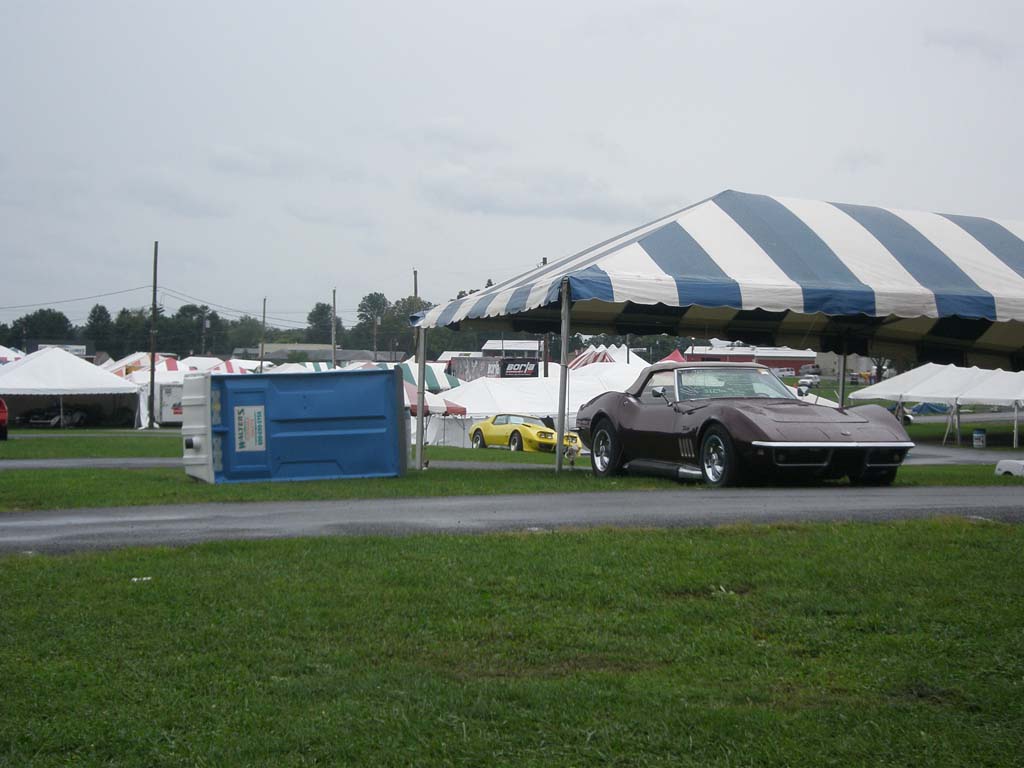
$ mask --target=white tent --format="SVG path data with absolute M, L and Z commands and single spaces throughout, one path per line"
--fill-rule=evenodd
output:
M 975 367 L 965 368 L 952 365 L 927 364 L 900 375 L 852 393 L 851 399 L 861 400 L 878 399 L 893 400 L 900 404 L 908 402 L 918 403 L 925 402 L 943 403 L 951 406 L 946 437 L 951 429 L 956 429 L 956 442 L 960 442 L 960 405 L 968 403 L 1003 405 L 1015 405 L 1014 447 L 1018 445 L 1017 428 L 1018 400 L 1024 397 L 1024 373 L 1017 374 Z
M 0 396 L 31 398 L 35 401 L 22 401 L 22 409 L 58 400 L 63 411 L 64 398 L 69 397 L 93 399 L 98 396 L 127 396 L 135 401 L 136 411 L 140 419 L 142 404 L 138 385 L 123 379 L 59 348 L 53 347 L 42 349 L 29 355 L 14 363 L 0 367 Z
M 0 365 L 9 364 L 21 359 L 24 357 L 23 353 L 17 350 L 1 345 L 0 346 Z
M 204 372 L 221 365 L 224 361 L 217 357 L 199 356 L 190 356 L 180 360 L 180 364 L 186 371 L 197 372 Z
M 1008 405 L 1013 407 L 1014 413 L 1013 448 L 1019 448 L 1019 419 L 1021 406 L 1024 401 L 1024 372 L 1011 372 L 1000 370 L 991 371 L 990 376 L 978 383 L 966 389 L 960 396 L 960 402 L 968 404 Z
M 915 402 L 905 395 L 928 381 L 956 368 L 954 365 L 942 365 L 934 363 L 928 363 L 921 366 L 851 393 L 849 396 L 851 400 L 890 400 L 900 402 Z

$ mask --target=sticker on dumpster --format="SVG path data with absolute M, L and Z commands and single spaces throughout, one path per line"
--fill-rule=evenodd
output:
M 264 406 L 235 406 L 235 452 L 241 452 L 266 451 L 265 415 Z

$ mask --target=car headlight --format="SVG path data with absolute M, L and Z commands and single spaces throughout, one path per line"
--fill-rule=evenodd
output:
M 568 438 L 570 443 L 576 443 L 578 440 L 576 436 L 569 436 L 569 438 Z
M 554 433 L 548 432 L 538 432 L 537 434 L 539 438 L 544 439 L 552 439 L 555 437 Z

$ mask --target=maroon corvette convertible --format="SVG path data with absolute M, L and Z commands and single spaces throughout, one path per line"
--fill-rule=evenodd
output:
M 606 392 L 579 408 L 576 425 L 584 444 L 591 448 L 593 473 L 603 477 L 625 470 L 669 475 L 681 479 L 701 479 L 717 487 L 758 479 L 848 478 L 856 484 L 890 485 L 912 442 L 899 422 L 886 409 L 872 404 L 843 410 L 802 401 L 767 368 L 754 364 L 702 363 L 662 363 L 647 367 L 627 392 Z

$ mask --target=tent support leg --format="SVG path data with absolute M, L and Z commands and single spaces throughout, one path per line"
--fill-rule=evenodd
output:
M 566 419 L 568 376 L 568 353 L 571 309 L 569 299 L 569 282 L 567 278 L 563 278 L 561 286 L 561 335 L 559 396 L 556 443 L 556 456 L 555 471 L 559 474 L 563 468 L 563 461 L 564 441 L 566 433 Z
M 961 429 L 960 406 L 959 402 L 956 402 L 955 407 L 955 413 L 954 417 L 956 433 L 956 444 L 959 448 L 961 445 Z
M 847 343 L 845 335 L 842 339 L 839 372 L 839 408 L 845 408 L 847 369 Z
M 63 397 L 59 395 L 59 408 L 60 428 L 64 429 L 65 425 L 64 420 L 64 416 Z
M 425 356 L 425 343 L 426 329 L 419 326 L 417 340 L 417 364 L 418 368 L 417 383 L 416 445 L 416 469 L 422 471 L 424 454 L 423 449 L 424 426 L 426 365 Z
M 1013 448 L 1016 449 L 1019 447 L 1019 401 L 1014 401 L 1014 420 L 1013 443 Z

